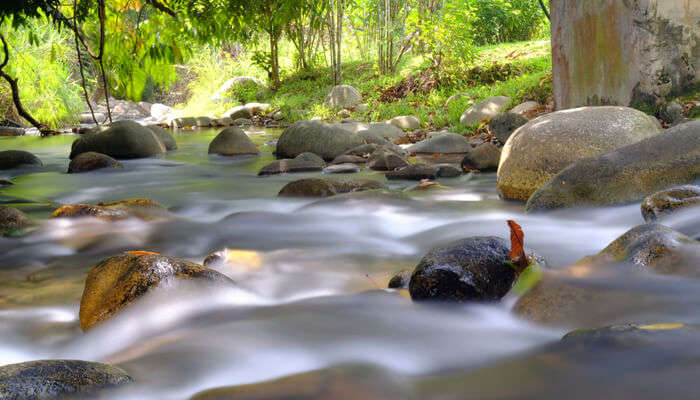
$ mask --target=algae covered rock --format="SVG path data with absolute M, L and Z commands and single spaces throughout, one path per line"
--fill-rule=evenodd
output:
M 117 367 L 102 363 L 74 360 L 40 360 L 7 365 L 0 367 L 0 398 L 4 400 L 63 399 L 71 395 L 81 395 L 94 394 L 101 390 L 113 388 L 132 382 L 132 378 L 123 370 Z
M 50 218 L 64 218 L 93 217 L 108 221 L 114 221 L 129 218 L 137 218 L 145 220 L 153 220 L 169 218 L 170 215 L 165 207 L 158 203 L 150 199 L 144 198 L 136 198 L 110 203 L 100 203 L 96 205 L 85 204 L 69 205 L 60 207 L 51 214 Z
M 513 133 L 504 146 L 498 169 L 498 191 L 502 198 L 525 201 L 538 189 L 563 170 L 578 161 L 590 157 L 595 157 L 648 138 L 659 132 L 658 121 L 640 111 L 624 107 L 605 106 L 601 107 L 586 107 L 555 112 L 533 119 Z
M 189 261 L 148 252 L 137 252 L 125 253 L 105 259 L 92 268 L 87 277 L 81 301 L 79 314 L 82 329 L 87 330 L 118 313 L 146 293 L 162 284 L 171 283 L 173 279 L 194 280 L 226 285 L 232 284 L 231 280 L 220 273 Z
M 312 178 L 291 182 L 283 187 L 277 196 L 288 197 L 326 197 L 333 196 L 337 194 L 385 188 L 385 185 L 378 181 L 367 179 L 349 180 L 351 179 L 344 180 Z
M 646 197 L 642 202 L 641 207 L 642 214 L 646 222 L 652 222 L 672 214 L 676 211 L 696 207 L 700 207 L 700 186 L 694 185 L 687 185 L 663 190 Z
M 119 168 L 123 168 L 122 164 L 110 156 L 104 154 L 93 152 L 86 152 L 80 154 L 71 160 L 68 169 L 67 173 L 71 174 L 74 173 L 82 173 L 100 169 L 109 168 L 114 169 Z
M 557 174 L 536 191 L 528 201 L 526 208 L 530 212 L 567 207 L 586 206 L 603 206 L 623 204 L 637 201 L 654 192 L 678 185 L 690 184 L 700 179 L 700 120 L 683 124 L 635 143 L 601 155 L 580 160 Z M 501 179 L 501 172 L 499 168 L 499 183 Z

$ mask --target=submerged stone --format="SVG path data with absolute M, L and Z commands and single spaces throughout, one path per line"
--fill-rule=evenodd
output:
M 71 160 L 68 169 L 67 173 L 71 174 L 74 173 L 82 173 L 100 169 L 109 168 L 115 169 L 118 168 L 123 168 L 122 164 L 110 156 L 104 154 L 93 152 L 86 152 L 80 154 Z

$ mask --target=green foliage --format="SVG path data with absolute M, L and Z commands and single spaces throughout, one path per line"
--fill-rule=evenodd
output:
M 539 32 L 549 26 L 537 1 L 533 0 L 464 0 L 465 6 L 464 12 L 467 11 L 472 22 L 472 32 L 474 44 L 479 46 L 489 44 L 529 40 L 537 36 Z
M 25 21 L 23 26 L 16 28 L 9 26 L 0 26 L 0 31 L 7 38 L 11 54 L 11 59 L 5 70 L 18 80 L 21 98 L 26 109 L 39 120 L 46 123 L 54 129 L 64 122 L 75 122 L 75 117 L 82 111 L 84 102 L 81 96 L 80 86 L 72 78 L 72 67 L 75 63 L 75 53 L 72 47 L 72 36 L 67 30 L 57 31 L 42 18 L 32 18 Z M 8 101 L 3 101 L 4 109 L 0 110 L 4 115 L 14 117 L 14 106 Z M 3 84 L 0 88 L 0 98 L 8 99 L 12 98 L 8 87 Z

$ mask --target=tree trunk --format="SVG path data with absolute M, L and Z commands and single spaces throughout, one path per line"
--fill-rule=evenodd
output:
M 270 32 L 270 65 L 271 63 L 270 72 L 271 76 L 270 77 L 274 88 L 278 88 L 280 83 L 279 70 L 278 44 L 279 40 L 279 35 L 275 32 Z

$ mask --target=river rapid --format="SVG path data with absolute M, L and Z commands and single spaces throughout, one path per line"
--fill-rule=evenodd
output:
M 440 306 L 415 304 L 403 293 L 383 289 L 394 273 L 415 266 L 428 249 L 462 238 L 485 235 L 509 236 L 506 220 L 513 219 L 523 226 L 526 245 L 545 257 L 553 271 L 571 265 L 586 255 L 595 254 L 624 232 L 644 222 L 638 204 L 619 207 L 568 210 L 536 215 L 524 214 L 524 205 L 501 201 L 496 194 L 496 174 L 473 174 L 439 181 L 450 188 L 407 198 L 360 198 L 346 201 L 276 198 L 277 192 L 291 180 L 322 175 L 313 173 L 257 177 L 259 168 L 273 160 L 274 141 L 280 131 L 251 130 L 250 135 L 263 151 L 261 156 L 224 157 L 207 155 L 207 146 L 219 131 L 209 130 L 174 133 L 179 148 L 164 157 L 123 161 L 124 169 L 66 175 L 72 136 L 0 138 L 0 150 L 15 149 L 31 151 L 43 161 L 43 167 L 0 171 L 0 178 L 11 179 L 14 185 L 0 188 L 0 204 L 17 206 L 39 221 L 38 229 L 22 237 L 0 238 L 0 365 L 39 359 L 78 359 L 113 363 L 130 372 L 136 382 L 103 395 L 108 399 L 186 399 L 200 391 L 221 386 L 249 384 L 330 367 L 342 367 L 370 374 L 377 383 L 401 387 L 399 398 L 560 398 L 549 371 L 514 363 L 559 341 L 569 328 L 537 326 L 511 314 L 516 297 L 510 294 L 502 303 Z M 126 250 L 148 250 L 201 263 L 208 254 L 226 248 L 233 250 L 229 264 L 215 268 L 237 282 L 235 289 L 217 289 L 183 284 L 155 291 L 113 318 L 86 333 L 81 332 L 77 313 L 87 271 L 98 261 Z M 619 310 L 612 303 L 606 322 L 700 322 L 700 284 L 694 280 L 649 276 L 634 281 L 622 274 L 605 277 L 605 285 L 632 293 L 653 292 L 670 294 L 653 303 Z M 167 221 L 128 220 L 110 223 L 91 219 L 47 220 L 56 204 L 96 203 L 120 200 L 147 196 L 168 207 L 177 218 Z M 580 384 L 577 393 L 591 397 L 597 393 L 586 381 L 614 387 L 616 380 L 570 370 Z M 463 376 L 493 366 L 508 379 L 465 387 Z M 686 232 L 700 229 L 700 215 L 685 215 L 666 224 Z M 381 173 L 365 170 L 355 175 L 387 182 Z M 416 182 L 390 181 L 390 188 L 404 188 Z M 603 364 L 611 370 L 627 365 L 613 360 Z M 524 393 L 518 385 L 539 388 Z

